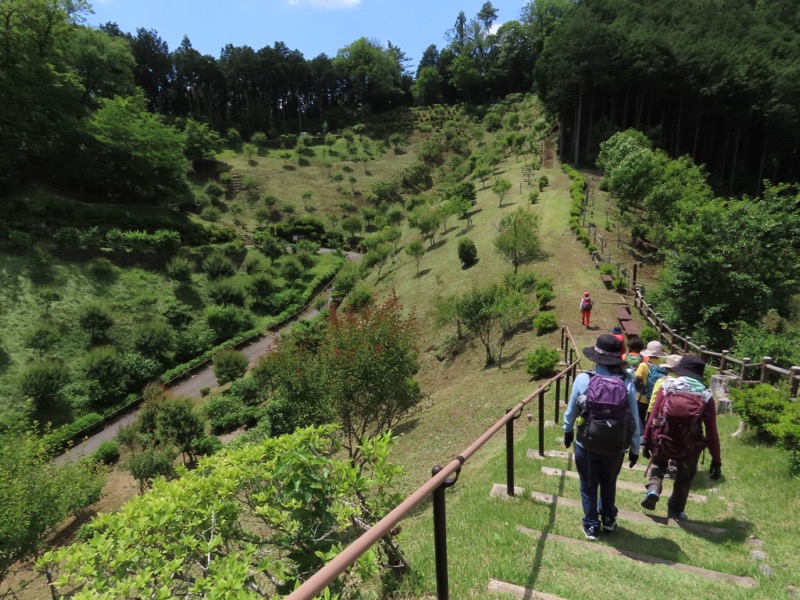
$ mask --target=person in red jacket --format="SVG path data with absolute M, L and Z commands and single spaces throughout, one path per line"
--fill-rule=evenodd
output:
M 591 311 L 593 307 L 593 303 L 591 299 L 589 291 L 585 291 L 582 296 L 580 302 L 579 306 L 581 314 L 581 324 L 588 328 L 589 328 Z
M 679 520 L 688 520 L 685 510 L 691 483 L 696 473 L 698 461 L 702 451 L 707 447 L 711 453 L 710 478 L 716 481 L 721 475 L 720 443 L 716 422 L 716 410 L 713 396 L 703 383 L 705 362 L 695 355 L 684 355 L 672 370 L 677 377 L 665 379 L 657 394 L 645 428 L 642 445 L 642 453 L 645 458 L 651 458 L 650 475 L 646 494 L 641 504 L 645 509 L 654 510 L 661 494 L 664 475 L 668 468 L 670 459 L 676 460 L 677 466 L 673 491 L 668 501 L 668 518 Z

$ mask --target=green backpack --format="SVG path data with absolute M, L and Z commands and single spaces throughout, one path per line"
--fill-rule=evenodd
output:
M 643 358 L 640 354 L 627 354 L 625 359 L 628 366 L 632 367 L 633 369 L 637 369 L 642 362 Z

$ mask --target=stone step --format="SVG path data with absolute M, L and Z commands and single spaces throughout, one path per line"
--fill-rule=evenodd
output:
M 722 528 L 691 521 L 679 521 L 650 513 L 618 509 L 618 520 L 674 527 L 678 527 L 687 531 L 719 537 L 725 536 L 728 532 Z M 529 494 L 533 500 L 546 504 L 570 507 L 582 510 L 582 504 L 580 500 L 559 496 L 555 496 L 533 491 Z M 494 488 L 501 488 L 496 494 L 506 495 L 505 485 L 495 484 Z
M 689 573 L 713 580 L 731 583 L 744 587 L 752 588 L 756 586 L 756 580 L 750 577 L 739 576 L 676 562 L 671 560 L 621 549 L 599 542 L 590 542 L 535 530 L 519 525 L 517 530 L 531 537 L 543 540 L 551 540 L 576 546 L 586 549 L 627 558 L 641 563 L 653 565 L 664 565 L 674 569 Z M 719 596 L 725 595 L 721 589 Z
M 538 451 L 534 449 L 528 449 L 527 454 L 528 458 L 536 460 L 542 460 L 548 458 L 568 459 L 570 465 L 574 464 L 574 454 L 569 452 L 553 450 L 546 451 L 544 457 L 539 456 Z M 639 464 L 637 463 L 632 470 L 645 472 L 647 468 L 647 464 Z
M 528 600 L 565 600 L 558 596 L 537 591 L 530 588 L 523 587 L 497 580 L 490 580 L 486 590 L 491 593 L 500 593 L 506 595 L 510 595 L 517 598 Z
M 541 472 L 546 475 L 568 477 L 576 479 L 580 479 L 579 472 L 547 467 L 542 467 Z M 645 490 L 644 478 L 640 484 L 617 480 L 617 488 L 637 492 L 644 494 Z M 707 502 L 707 497 L 703 495 L 689 493 L 688 499 L 695 502 L 703 503 Z M 663 479 L 665 489 L 672 481 L 668 479 Z

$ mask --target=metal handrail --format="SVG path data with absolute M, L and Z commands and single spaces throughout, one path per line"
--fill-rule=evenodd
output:
M 570 361 L 563 370 L 540 386 L 532 393 L 512 408 L 506 410 L 505 416 L 500 419 L 444 467 L 436 466 L 432 469 L 432 477 L 396 507 L 319 570 L 288 596 L 285 600 L 310 600 L 322 591 L 370 548 L 394 529 L 398 523 L 432 494 L 440 496 L 434 499 L 434 526 L 436 537 L 435 545 L 437 569 L 437 599 L 448 600 L 446 561 L 446 533 L 444 529 L 444 489 L 455 484 L 462 467 L 467 460 L 502 428 L 519 417 L 520 411 L 535 399 L 539 398 L 540 424 L 540 454 L 542 452 L 544 420 L 543 415 L 544 394 L 556 383 L 573 375 L 580 360 Z M 572 336 L 565 325 L 562 329 L 562 347 L 572 355 L 577 353 Z M 513 496 L 513 469 L 511 469 L 510 492 Z M 569 349 L 568 341 L 574 345 Z M 509 459 L 513 462 L 513 451 Z M 559 398 L 555 398 L 558 407 Z M 566 395 L 568 384 L 565 388 Z

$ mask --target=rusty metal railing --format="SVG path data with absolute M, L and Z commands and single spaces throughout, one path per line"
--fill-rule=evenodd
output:
M 506 426 L 507 492 L 510 497 L 514 495 L 513 423 L 521 414 L 522 409 L 538 398 L 539 455 L 544 455 L 545 395 L 555 383 L 555 415 L 558 422 L 561 387 L 560 382 L 564 380 L 564 401 L 568 400 L 570 378 L 574 379 L 580 361 L 574 341 L 568 329 L 565 325 L 562 329 L 561 341 L 566 367 L 513 407 L 506 409 L 505 415 L 444 467 L 433 466 L 431 478 L 385 516 L 318 571 L 287 597 L 286 600 L 311 600 L 339 576 L 370 548 L 387 535 L 407 516 L 429 496 L 433 495 L 434 538 L 437 590 L 437 600 L 449 600 L 449 586 L 447 564 L 447 547 L 445 490 L 457 482 L 462 467 L 468 459 L 502 428 Z

